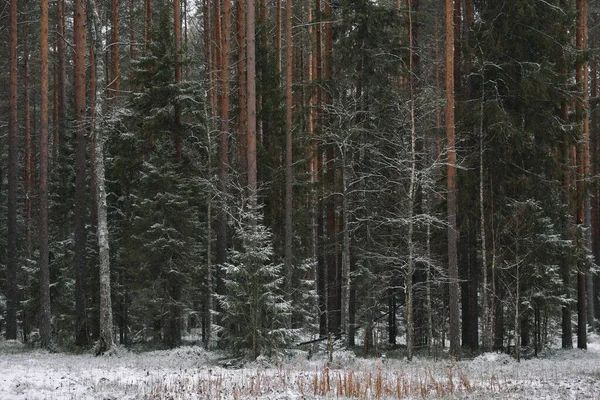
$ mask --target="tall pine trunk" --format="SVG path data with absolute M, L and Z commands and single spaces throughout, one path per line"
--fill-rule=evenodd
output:
M 588 248 L 587 217 L 588 213 L 589 197 L 587 193 L 587 176 L 589 169 L 589 125 L 587 113 L 587 62 L 583 62 L 576 66 L 576 82 L 581 91 L 581 97 L 576 104 L 577 121 L 581 134 L 581 140 L 577 146 L 577 208 L 576 223 L 585 230 L 583 247 Z M 578 295 L 577 306 L 578 312 L 577 347 L 581 349 L 587 348 L 587 315 L 586 276 L 584 271 L 588 266 L 580 266 L 581 268 L 577 275 L 577 289 Z M 576 0 L 577 13 L 576 46 L 579 51 L 585 51 L 585 45 L 587 36 L 586 21 L 587 17 L 586 8 L 587 0 Z
M 18 75 L 17 70 L 17 0 L 10 0 L 9 45 L 10 58 L 9 63 L 9 106 L 8 159 L 8 200 L 7 209 L 8 213 L 7 250 L 7 302 L 6 339 L 17 339 L 17 310 L 18 306 L 17 275 L 17 208 L 18 164 L 18 141 L 17 108 Z
M 30 65 L 29 23 L 25 23 L 24 34 L 24 43 L 23 68 L 24 84 L 23 88 L 24 96 L 24 182 L 25 197 L 24 202 L 25 242 L 25 255 L 28 260 L 33 260 L 33 240 L 32 233 L 33 229 L 34 193 L 34 173 L 35 169 L 34 160 L 34 151 L 35 147 L 32 140 L 30 104 L 31 106 Z M 31 328 L 32 316 L 27 307 L 24 307 L 22 320 L 23 322 L 23 340 L 27 343 Z M 30 287 L 31 278 L 28 274 L 23 283 L 27 288 Z M 55 117 L 55 138 L 58 133 L 58 123 Z M 29 1 L 25 1 L 26 12 L 29 12 Z M 53 146 L 57 147 L 58 140 L 56 139 Z M 56 166 L 56 156 L 53 161 Z
M 39 169 L 39 228 L 40 280 L 40 326 L 41 346 L 46 348 L 50 346 L 51 340 L 50 282 L 49 270 L 48 203 L 48 157 L 49 153 L 48 138 L 48 0 L 41 0 L 40 33 L 40 70 L 41 76 L 40 83 L 41 111 L 40 115 L 39 160 L 40 164 Z
M 145 0 L 144 17 L 144 31 L 145 47 L 147 44 L 152 42 L 152 25 L 153 19 L 152 4 L 152 0 Z
M 292 152 L 293 148 L 293 94 L 292 90 L 293 74 L 293 57 L 292 24 L 292 0 L 286 0 L 286 171 L 285 194 L 285 260 L 286 282 L 285 293 L 286 291 L 286 300 L 291 301 L 291 297 L 293 285 L 293 213 L 293 156 Z
M 446 27 L 446 52 L 445 56 L 446 64 L 446 109 L 445 113 L 446 121 L 447 151 L 447 186 L 448 190 L 447 197 L 447 206 L 448 228 L 447 232 L 448 246 L 448 267 L 449 289 L 449 326 L 450 354 L 455 358 L 459 358 L 460 344 L 459 333 L 459 310 L 458 303 L 459 293 L 457 259 L 456 203 L 456 174 L 455 167 L 456 161 L 455 138 L 454 109 L 454 37 L 453 14 L 453 0 L 446 0 L 445 5 Z
M 257 158 L 256 135 L 256 121 L 257 117 L 256 112 L 256 57 L 255 34 L 255 0 L 247 0 L 246 31 L 246 47 L 247 57 L 246 61 L 247 73 L 247 91 L 248 95 L 247 108 L 247 116 L 248 120 L 247 129 L 247 172 L 248 204 L 250 211 L 255 211 L 257 206 Z M 253 224 L 257 221 L 248 221 Z M 255 348 L 255 351 L 259 350 Z
M 57 121 L 58 131 L 57 135 L 58 139 L 58 159 L 60 164 L 61 155 L 64 157 L 66 137 L 66 126 L 65 122 L 66 114 L 66 89 L 67 79 L 66 74 L 67 54 L 65 34 L 65 7 L 64 0 L 57 0 L 57 45 L 58 59 L 57 84 L 58 88 Z
M 175 85 L 178 86 L 182 80 L 182 37 L 181 30 L 182 26 L 181 21 L 181 5 L 180 0 L 174 0 L 173 4 L 174 10 L 174 34 L 176 50 L 175 81 Z M 177 161 L 181 162 L 183 158 L 183 145 L 181 123 L 181 110 L 179 105 L 175 103 L 175 149 Z
M 86 195 L 85 191 L 86 169 L 86 85 L 85 81 L 86 77 L 86 0 L 74 0 L 74 33 L 75 51 L 73 63 L 74 69 L 75 113 L 76 117 L 75 124 L 76 151 L 75 170 L 75 210 L 74 214 L 75 222 L 73 267 L 76 272 L 75 306 L 76 318 L 75 327 L 76 338 L 75 343 L 80 346 L 89 344 L 89 338 L 86 314 L 86 257 L 85 250 L 86 242 L 85 209 Z
M 414 227 L 413 216 L 414 212 L 416 184 L 416 146 L 415 101 L 413 72 L 413 30 L 412 1 L 408 1 L 409 27 L 409 76 L 408 80 L 409 88 L 411 139 L 410 172 L 410 179 L 408 197 L 408 235 L 407 239 L 408 243 L 408 262 L 405 283 L 406 332 L 407 352 L 407 359 L 412 362 L 415 341 L 414 336 L 414 313 L 413 290 L 413 278 L 415 270 L 414 253 L 414 245 L 413 241 Z

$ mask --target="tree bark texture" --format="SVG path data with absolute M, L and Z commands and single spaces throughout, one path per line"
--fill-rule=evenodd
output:
M 587 113 L 587 91 L 588 87 L 587 80 L 587 62 L 576 65 L 576 83 L 581 91 L 581 99 L 577 101 L 576 106 L 577 121 L 581 132 L 581 140 L 577 146 L 577 214 L 576 219 L 577 225 L 585 229 L 583 246 L 589 250 L 587 235 L 588 237 L 586 220 L 589 198 L 587 192 L 586 180 L 589 169 L 589 125 Z M 585 270 L 588 266 L 582 266 L 577 276 L 577 289 L 578 295 L 577 308 L 578 312 L 577 347 L 581 349 L 587 349 L 587 303 Z M 576 0 L 577 13 L 576 46 L 579 51 L 585 51 L 585 44 L 587 35 L 586 20 L 587 16 L 585 10 L 587 0 Z
M 445 110 L 448 161 L 447 174 L 447 185 L 448 189 L 447 200 L 448 230 L 448 276 L 450 281 L 449 286 L 449 325 L 450 352 L 453 358 L 459 358 L 460 341 L 459 336 L 459 313 L 458 304 L 459 292 L 457 260 L 456 202 L 456 174 L 455 167 L 456 161 L 455 138 L 454 107 L 454 40 L 453 11 L 453 0 L 446 0 L 445 4 L 446 26 L 446 112 Z
M 86 262 L 85 247 L 86 243 L 85 210 L 86 197 L 85 190 L 86 166 L 86 130 L 87 126 L 86 117 L 86 57 L 86 16 L 87 0 L 74 0 L 74 33 L 75 51 L 73 64 L 74 70 L 75 112 L 76 117 L 75 124 L 76 149 L 75 172 L 75 216 L 74 251 L 73 262 L 76 273 L 75 307 L 76 315 L 76 344 L 81 346 L 89 343 L 86 313 Z
M 294 175 L 293 172 L 293 95 L 292 87 L 293 79 L 293 51 L 292 18 L 292 0 L 286 0 L 286 157 L 285 207 L 285 249 L 286 293 L 286 299 L 290 302 L 293 288 L 293 184 Z M 279 49 L 281 46 L 279 37 Z
M 40 33 L 40 96 L 41 100 L 39 149 L 40 153 L 39 160 L 40 164 L 39 169 L 39 228 L 40 280 L 40 326 L 41 346 L 45 348 L 50 347 L 51 341 L 50 278 L 49 274 L 48 221 L 48 157 L 49 153 L 48 138 L 48 0 L 41 0 Z
M 17 208 L 18 164 L 18 141 L 17 108 L 18 77 L 17 68 L 17 0 L 10 0 L 9 31 L 9 103 L 8 162 L 8 201 L 7 208 L 8 214 L 7 229 L 7 270 L 6 274 L 7 284 L 7 299 L 6 339 L 17 339 L 17 320 L 18 298 L 17 271 Z
M 250 210 L 255 210 L 257 205 L 257 158 L 256 135 L 256 57 L 255 34 L 255 0 L 247 0 L 246 40 L 247 48 L 247 80 L 248 88 L 247 115 L 248 119 L 247 132 L 247 156 L 248 203 Z M 249 221 L 254 224 L 257 221 Z
M 182 80 L 182 41 L 181 26 L 182 28 L 181 19 L 181 5 L 180 0 L 173 0 L 174 14 L 174 34 L 176 50 L 175 81 L 175 85 L 179 85 Z M 183 157 L 183 144 L 181 124 L 181 109 L 177 103 L 175 106 L 175 134 L 174 132 L 175 151 L 178 162 L 181 162 Z M 229 3 L 229 0 L 224 2 Z

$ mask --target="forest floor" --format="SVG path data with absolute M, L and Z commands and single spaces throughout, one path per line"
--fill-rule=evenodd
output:
M 225 366 L 220 353 L 205 351 L 202 347 L 191 346 L 170 350 L 134 352 L 118 348 L 110 355 L 95 357 L 91 354 L 63 354 L 31 349 L 17 342 L 0 340 L 0 400 L 39 399 L 326 399 L 330 398 L 379 399 L 415 398 L 422 399 L 600 399 L 600 337 L 591 334 L 588 350 L 548 350 L 542 358 L 534 358 L 517 362 L 506 354 L 486 353 L 472 359 L 455 363 L 418 356 L 411 362 L 393 357 L 361 358 L 348 351 L 335 351 L 329 364 L 327 354 L 316 353 L 309 361 L 305 350 L 291 353 L 282 361 L 261 358 L 242 367 L 233 365 Z

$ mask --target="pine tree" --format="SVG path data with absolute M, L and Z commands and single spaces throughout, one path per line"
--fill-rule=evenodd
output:
M 40 150 L 39 191 L 40 225 L 39 229 L 40 243 L 39 247 L 40 261 L 40 308 L 41 312 L 40 331 L 42 347 L 50 347 L 52 336 L 51 328 L 49 250 L 48 245 L 49 241 L 48 230 L 48 158 L 49 154 L 48 139 L 48 4 L 47 0 L 41 0 L 40 36 L 41 101 L 41 115 L 39 144 Z
M 17 183 L 18 161 L 17 108 L 17 26 L 17 0 L 10 0 L 10 37 L 9 44 L 10 48 L 9 83 L 9 140 L 8 145 L 9 149 L 8 172 L 8 226 L 7 273 L 7 314 L 6 339 L 17 339 L 17 313 L 18 309 L 17 276 Z

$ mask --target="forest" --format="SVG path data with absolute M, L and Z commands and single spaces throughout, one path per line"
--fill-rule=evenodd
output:
M 4 337 L 55 351 L 94 348 L 99 355 L 118 345 L 176 349 L 192 334 L 202 346 L 253 359 L 307 342 L 335 340 L 362 355 L 379 354 L 382 349 L 401 348 L 406 358 L 445 351 L 455 359 L 494 350 L 509 352 L 516 358 L 537 355 L 549 346 L 586 349 L 589 335 L 600 330 L 600 216 L 599 3 L 592 0 L 42 0 L 2 0 L 0 10 L 0 330 Z

